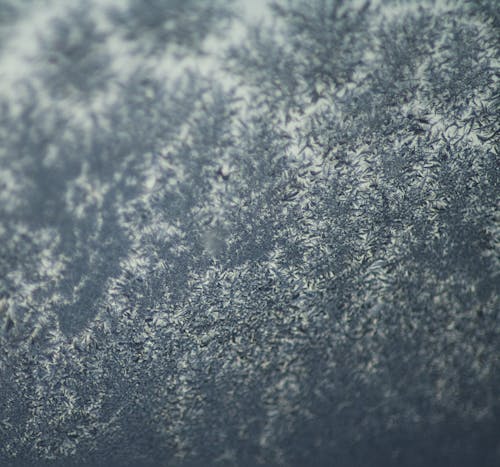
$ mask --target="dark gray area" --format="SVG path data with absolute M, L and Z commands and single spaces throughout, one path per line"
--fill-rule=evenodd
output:
M 72 2 L 0 1 L 0 466 L 500 466 L 500 371 L 499 24 L 497 1 L 381 1 L 297 0 L 270 2 L 257 22 L 244 2 L 155 0 Z

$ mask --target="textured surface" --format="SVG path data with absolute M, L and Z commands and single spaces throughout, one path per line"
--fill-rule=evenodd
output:
M 500 466 L 499 175 L 499 12 L 497 1 L 399 2 L 282 1 L 268 8 L 264 2 L 171 0 L 85 2 L 0 0 L 0 465 L 71 466 L 255 466 Z

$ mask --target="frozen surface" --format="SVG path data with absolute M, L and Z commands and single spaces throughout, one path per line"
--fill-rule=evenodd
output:
M 500 353 L 499 52 L 500 22 L 497 1 L 296 1 L 156 0 L 102 1 L 0 0 L 0 466 L 491 466 L 500 465 Z

